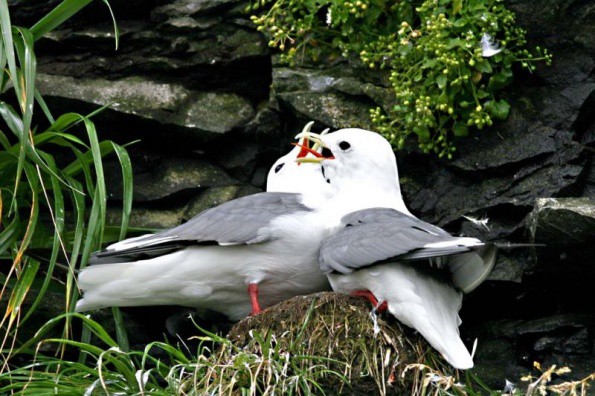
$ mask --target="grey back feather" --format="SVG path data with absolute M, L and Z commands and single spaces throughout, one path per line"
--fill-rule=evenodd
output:
M 274 239 L 271 226 L 272 221 L 281 216 L 310 211 L 312 210 L 301 203 L 302 194 L 288 193 L 259 193 L 230 201 L 202 212 L 184 224 L 131 242 L 131 248 L 114 250 L 108 249 L 94 254 L 91 258 L 89 264 L 111 263 L 150 258 L 169 253 L 189 245 L 206 245 L 210 244 L 229 245 L 262 243 Z
M 321 248 L 320 257 L 321 270 L 326 273 L 336 272 L 346 273 L 378 263 L 390 261 L 409 261 L 446 256 L 469 251 L 469 247 L 459 246 L 453 246 L 445 248 L 426 248 L 425 245 L 432 243 L 452 241 L 457 239 L 438 227 L 390 208 L 372 208 L 351 213 L 343 217 L 341 221 L 342 229 L 324 242 Z

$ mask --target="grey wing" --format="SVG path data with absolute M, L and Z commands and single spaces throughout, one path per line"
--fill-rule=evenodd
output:
M 210 245 L 214 244 L 225 245 L 250 244 L 265 242 L 274 238 L 270 225 L 272 221 L 281 216 L 312 210 L 301 203 L 301 194 L 287 193 L 259 193 L 230 201 L 202 212 L 184 224 L 155 234 L 123 241 L 93 255 L 89 264 L 95 264 L 121 262 L 145 259 L 167 254 L 189 245 Z
M 322 271 L 327 273 L 334 272 L 349 273 L 354 270 L 382 262 L 391 261 L 410 261 L 451 255 L 471 251 L 468 246 L 455 246 L 429 248 L 425 246 L 433 243 L 454 241 L 458 238 L 437 227 L 418 219 L 389 208 L 371 208 L 352 213 L 343 217 L 341 221 L 342 228 L 322 244 L 319 258 Z

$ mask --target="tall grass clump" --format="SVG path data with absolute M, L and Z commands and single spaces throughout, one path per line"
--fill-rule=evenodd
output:
M 178 346 L 163 342 L 151 342 L 143 350 L 123 351 L 118 344 L 99 324 L 88 317 L 77 313 L 68 313 L 55 318 L 42 327 L 36 336 L 22 346 L 23 353 L 32 355 L 29 363 L 0 374 L 0 393 L 33 395 L 56 394 L 78 394 L 93 395 L 98 394 L 171 395 L 241 394 L 254 395 L 295 394 L 299 395 L 324 394 L 325 390 L 318 384 L 321 379 L 331 376 L 344 380 L 343 376 L 327 368 L 328 359 L 305 355 L 298 349 L 282 350 L 272 337 L 253 332 L 255 349 L 247 349 L 236 346 L 225 338 L 198 328 L 200 344 L 193 350 L 184 344 Z M 64 321 L 77 321 L 88 329 L 93 339 L 92 343 L 63 338 L 46 338 L 54 326 L 63 326 Z M 47 347 L 55 349 L 66 348 L 64 356 L 49 356 L 39 351 Z
M 36 87 L 37 62 L 34 47 L 36 41 L 71 17 L 88 4 L 91 0 L 65 0 L 30 28 L 12 25 L 7 1 L 0 2 L 0 115 L 3 122 L 0 128 L 0 259 L 2 263 L 0 296 L 2 315 L 0 319 L 1 373 L 11 369 L 11 362 L 23 342 L 18 335 L 25 329 L 31 331 L 30 324 L 51 290 L 63 296 L 61 312 L 72 312 L 77 298 L 76 271 L 86 265 L 90 253 L 99 248 L 104 237 L 106 210 L 106 189 L 102 160 L 107 155 L 115 153 L 120 161 L 124 183 L 123 209 L 120 238 L 126 233 L 132 194 L 131 164 L 125 148 L 110 141 L 100 141 L 90 115 L 68 113 L 55 117 Z M 65 339 L 71 336 L 70 320 L 65 320 L 60 331 Z

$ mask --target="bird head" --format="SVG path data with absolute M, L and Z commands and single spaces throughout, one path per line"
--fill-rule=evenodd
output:
M 320 163 L 314 162 L 303 164 L 304 161 L 297 161 L 298 158 L 306 159 L 321 155 L 316 151 L 317 147 L 311 143 L 311 141 L 304 137 L 297 137 L 297 143 L 291 143 L 295 146 L 292 150 L 277 160 L 269 170 L 267 178 L 267 192 L 279 192 L 302 193 L 316 192 L 319 194 L 324 193 L 329 189 L 328 185 L 322 175 Z M 311 133 L 310 129 L 314 123 L 313 121 L 306 124 L 301 133 Z
M 346 128 L 324 135 L 319 135 L 308 131 L 298 134 L 297 138 L 304 138 L 310 141 L 312 145 L 308 152 L 313 155 L 297 157 L 296 161 L 303 163 L 319 163 L 326 182 L 344 194 L 356 194 L 365 200 L 370 199 L 374 202 L 387 202 L 390 198 L 395 204 L 389 206 L 406 210 L 401 196 L 395 155 L 389 142 L 378 133 L 356 128 Z

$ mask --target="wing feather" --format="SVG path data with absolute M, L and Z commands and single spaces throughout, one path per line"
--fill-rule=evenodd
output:
M 341 221 L 341 229 L 323 243 L 320 254 L 321 269 L 327 273 L 335 272 L 346 273 L 375 264 L 392 261 L 407 261 L 420 260 L 453 255 L 471 251 L 484 245 L 480 241 L 469 238 L 453 237 L 444 230 L 411 216 L 389 208 L 372 208 L 351 213 L 343 217 Z
M 289 193 L 259 193 L 230 201 L 202 212 L 184 224 L 155 234 L 122 241 L 92 255 L 89 264 L 100 264 L 140 260 L 159 256 L 170 253 L 190 245 L 230 245 L 262 243 L 276 238 L 271 223 L 281 216 L 310 211 L 312 210 L 301 203 L 301 194 Z

